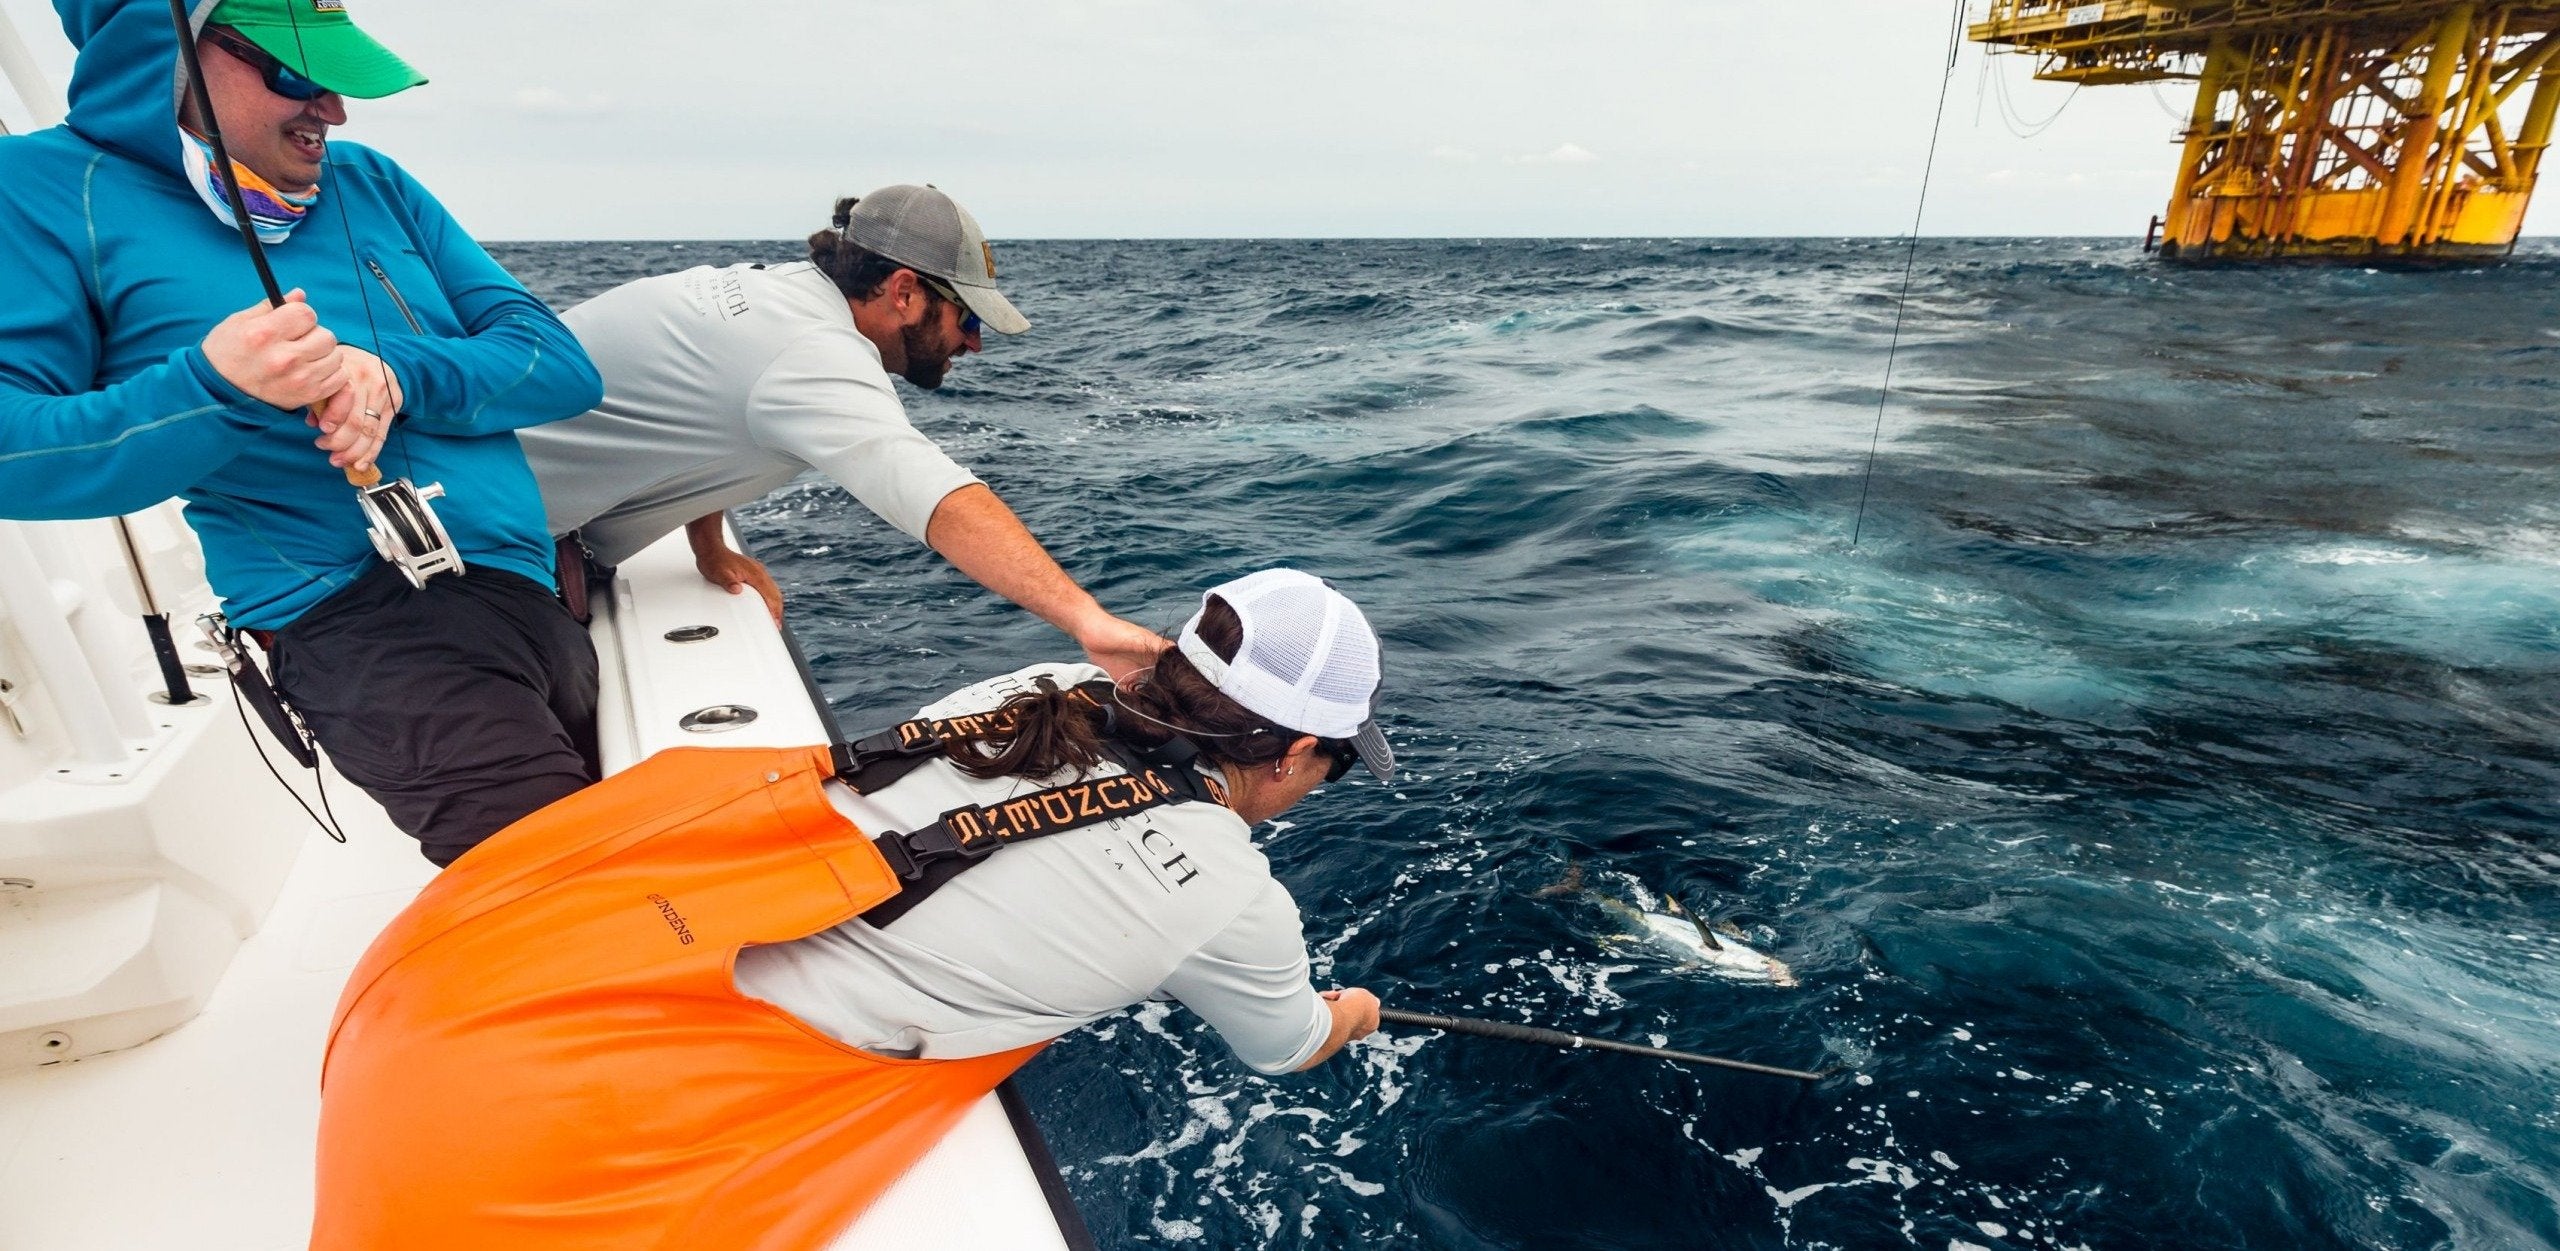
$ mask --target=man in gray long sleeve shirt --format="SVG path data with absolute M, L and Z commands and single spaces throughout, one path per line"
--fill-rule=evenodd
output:
M 595 410 L 524 437 L 525 452 L 541 484 L 553 535 L 578 532 L 601 563 L 618 564 L 678 526 L 686 527 L 703 576 L 738 593 L 754 586 L 780 621 L 781 595 L 764 566 L 727 545 L 721 515 L 818 468 L 888 522 L 941 553 L 963 572 L 1069 634 L 1105 669 L 1122 674 L 1151 664 L 1162 639 L 1107 612 L 1064 572 L 998 497 L 909 423 L 889 375 L 934 389 L 955 358 L 979 349 L 981 326 L 1016 334 L 1030 325 L 994 287 L 993 251 L 972 217 L 945 194 L 930 187 L 896 186 L 838 203 L 833 226 L 811 236 L 808 263 L 703 267 L 626 283 L 569 311 L 564 317 L 604 374 L 606 398 Z

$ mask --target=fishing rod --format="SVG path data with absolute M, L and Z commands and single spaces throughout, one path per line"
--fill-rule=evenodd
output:
M 1639 1045 L 1498 1021 L 1448 1017 L 1381 1008 L 1381 1023 L 1413 1026 L 1446 1032 L 1568 1049 L 1601 1050 L 1813 1082 L 1818 1082 L 1841 1070 L 1837 1068 L 1815 1072 L 1766 1065 L 1682 1051 Z
M 438 573 L 465 569 L 460 555 L 429 501 L 443 495 L 441 484 L 416 485 L 404 476 L 385 482 L 377 464 L 345 467 L 345 480 L 355 488 L 373 546 L 385 560 L 397 566 L 414 587 L 423 587 L 427 579 Z M 281 307 L 286 300 L 256 231 L 214 110 L 196 46 L 195 31 L 184 0 L 168 0 L 178 49 L 217 177 L 237 229 L 271 307 Z M 350 263 L 354 262 L 350 233 Z M 367 321 L 372 321 L 367 297 Z M 295 22 L 297 46 L 301 35 Z

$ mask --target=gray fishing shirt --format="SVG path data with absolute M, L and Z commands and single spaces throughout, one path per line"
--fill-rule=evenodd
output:
M 758 499 L 814 466 L 895 527 L 921 541 L 936 505 L 951 491 L 979 481 L 909 423 L 875 345 L 858 332 L 845 296 L 816 266 L 805 262 L 774 266 L 701 267 L 633 281 L 599 295 L 562 315 L 604 377 L 604 402 L 581 416 L 517 432 L 540 486 L 553 536 L 579 530 L 600 561 L 616 565 L 690 520 Z
M 747 949 L 735 964 L 738 987 L 849 1045 L 904 1058 L 956 1058 L 994 1053 L 1049 1039 L 1152 997 L 1178 1000 L 1213 1026 L 1245 1063 L 1264 1073 L 1290 1072 L 1309 1062 L 1329 1035 L 1332 1016 L 1312 984 L 1298 909 L 1233 811 L 1212 803 L 1180 803 L 1000 849 L 883 929 L 857 919 L 801 941 Z M 830 785 L 835 806 L 867 831 L 913 830 L 961 806 L 992 803 L 1073 778 L 978 780 L 937 759 L 871 796 Z M 1064 688 L 1105 676 L 1092 665 L 1048 663 L 977 684 L 924 709 L 921 716 L 941 718 L 991 710 L 1044 674 Z M 1095 777 L 1122 772 L 1106 762 Z

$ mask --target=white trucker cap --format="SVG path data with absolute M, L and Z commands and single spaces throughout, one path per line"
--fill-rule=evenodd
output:
M 990 243 L 972 216 L 947 194 L 932 186 L 892 185 L 858 198 L 841 233 L 848 242 L 886 259 L 948 283 L 959 294 L 964 305 L 993 330 L 1017 335 L 1031 327 L 1026 318 L 994 287 L 996 271 Z
M 1367 770 L 1382 781 L 1392 778 L 1394 756 L 1376 722 L 1374 703 L 1382 678 L 1380 643 L 1363 615 L 1351 601 L 1315 576 L 1281 567 L 1220 584 L 1203 594 L 1203 612 L 1212 597 L 1225 601 L 1242 622 L 1242 641 L 1232 662 L 1221 660 L 1198 632 L 1202 614 L 1196 612 L 1178 634 L 1178 649 L 1226 696 L 1273 723 L 1320 738 L 1349 740 Z

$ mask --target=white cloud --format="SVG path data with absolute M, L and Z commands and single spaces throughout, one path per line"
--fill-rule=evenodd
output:
M 1575 143 L 1567 142 L 1546 153 L 1512 156 L 1504 158 L 1506 163 L 1535 165 L 1544 164 L 1589 164 L 1602 160 L 1599 156 Z
M 533 113 L 555 115 L 591 115 L 609 110 L 616 103 L 611 95 L 600 92 L 587 92 L 574 95 L 549 87 L 534 87 L 515 90 L 508 101 L 514 108 Z
M 764 0 L 748 5 L 629 4 L 627 0 L 440 0 L 364 7 L 358 20 L 434 80 L 429 87 L 358 107 L 342 135 L 401 160 L 481 238 L 798 238 L 817 226 L 834 197 L 894 182 L 940 181 L 1001 237 L 1897 234 L 1909 228 L 1942 80 L 1945 8 L 1902 0 L 1837 0 L 1822 11 L 1854 39 L 1804 41 L 1800 6 L 1655 0 L 1565 6 L 1536 0 L 1313 0 L 1287 5 L 1184 4 L 1179 0 L 961 0 L 946 6 L 849 6 L 842 0 Z M 1926 226 L 1930 234 L 2140 234 L 2174 179 L 2184 113 L 2142 87 L 2089 89 L 2042 139 L 2021 139 L 1973 107 L 1984 49 L 1967 44 L 1941 137 Z M 841 40 L 813 37 L 858 10 L 866 47 L 930 46 L 966 22 L 977 76 L 1006 83 L 1006 108 L 979 108 L 944 91 L 845 94 Z M 52 83 L 67 84 L 73 58 L 48 0 L 0 0 Z M 1732 125 L 1734 99 L 1787 100 L 1789 129 Z M 1502 173 L 1576 195 L 1488 196 L 1478 179 Z M 2560 232 L 2560 192 L 2544 190 L 2527 224 L 2530 234 Z M 1988 66 L 2015 90 L 2027 86 L 2030 64 L 2002 56 Z M 1558 81 L 1556 64 L 1608 64 L 1607 76 Z M 0 123 L 22 128 L 27 115 L 0 85 Z M 1698 73 L 1698 48 L 1723 49 L 1716 74 Z M 1801 134 L 1825 135 L 1821 161 L 1805 160 Z M 1293 193 L 1314 183 L 1350 191 L 1316 198 Z

